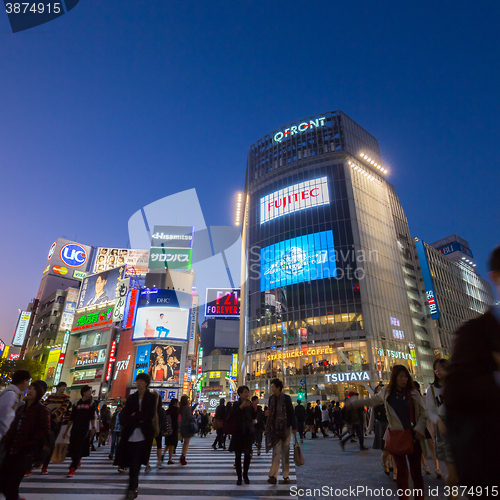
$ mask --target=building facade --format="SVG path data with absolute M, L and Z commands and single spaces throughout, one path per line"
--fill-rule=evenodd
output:
M 269 134 L 251 146 L 248 154 L 243 219 L 243 235 L 246 266 L 242 278 L 242 314 L 245 318 L 240 330 L 241 375 L 251 389 L 262 396 L 268 395 L 270 379 L 277 376 L 283 379 L 286 392 L 295 397 L 300 390 L 309 396 L 343 400 L 346 392 L 353 389 L 365 395 L 367 384 L 388 379 L 391 367 L 395 362 L 404 363 L 417 379 L 422 379 L 411 314 L 386 176 L 387 170 L 382 166 L 377 140 L 342 112 L 337 111 L 307 118 Z

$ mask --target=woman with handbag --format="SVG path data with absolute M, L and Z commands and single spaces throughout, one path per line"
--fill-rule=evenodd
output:
M 139 373 L 136 378 L 137 391 L 128 397 L 125 405 L 120 414 L 120 422 L 122 426 L 121 439 L 118 445 L 114 465 L 118 466 L 120 471 L 129 467 L 129 486 L 125 500 L 132 500 L 138 496 L 138 481 L 141 465 L 147 466 L 153 440 L 158 431 L 157 407 L 158 403 L 158 394 L 147 390 L 151 380 L 147 373 Z
M 172 399 L 166 412 L 166 424 L 165 447 L 165 454 L 168 449 L 168 465 L 173 465 L 174 463 L 172 457 L 174 450 L 178 442 L 179 422 L 178 418 L 179 414 L 179 400 L 175 398 Z
M 385 448 L 392 456 L 398 471 L 397 478 L 397 488 L 402 493 L 398 498 L 408 500 L 406 492 L 408 488 L 408 464 L 413 481 L 414 495 L 415 500 L 424 498 L 424 485 L 420 461 L 422 452 L 420 442 L 424 437 L 427 418 L 427 413 L 420 394 L 414 389 L 412 378 L 406 367 L 402 365 L 394 365 L 392 371 L 389 385 L 384 387 L 371 398 L 362 399 L 347 404 L 355 408 L 363 406 L 375 407 L 384 403 L 388 424 L 388 428 L 384 437 L 385 441 Z
M 183 442 L 182 454 L 180 458 L 180 463 L 183 465 L 187 465 L 186 456 L 189 446 L 190 439 L 197 433 L 198 427 L 192 412 L 197 405 L 195 402 L 192 407 L 190 405 L 188 395 L 182 395 L 180 402 L 180 416 L 181 414 L 180 429 L 181 435 Z

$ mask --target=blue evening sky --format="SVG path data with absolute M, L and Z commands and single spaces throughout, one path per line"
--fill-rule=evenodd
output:
M 0 338 L 10 344 L 18 314 L 36 294 L 50 245 L 59 235 L 95 246 L 127 246 L 127 219 L 139 208 L 162 197 L 193 187 L 197 188 L 208 225 L 233 224 L 235 191 L 243 189 L 248 146 L 268 132 L 305 116 L 340 109 L 378 139 L 383 159 L 407 214 L 412 234 L 430 243 L 455 232 L 469 241 L 483 278 L 489 251 L 500 242 L 498 227 L 499 148 L 499 2 L 443 1 L 256 1 L 82 0 L 74 10 L 51 23 L 12 35 L 6 14 L 0 11 L 0 164 L 1 174 L 0 251 L 3 285 L 0 289 Z

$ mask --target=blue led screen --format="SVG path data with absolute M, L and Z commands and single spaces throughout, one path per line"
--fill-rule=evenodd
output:
M 336 277 L 337 273 L 334 245 L 333 231 L 324 231 L 286 240 L 261 249 L 261 292 L 292 284 L 332 277 Z
M 428 303 L 432 319 L 437 319 L 441 318 L 435 292 L 431 273 L 423 241 L 419 239 L 416 243 L 417 253 L 419 258 L 422 275 L 424 281 L 424 285 L 426 290 L 426 296 Z

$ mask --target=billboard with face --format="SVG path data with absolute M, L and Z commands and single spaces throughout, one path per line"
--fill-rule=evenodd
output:
M 149 374 L 153 382 L 174 382 L 178 383 L 180 379 L 180 361 L 182 358 L 182 346 L 166 345 L 152 344 L 149 363 Z
M 102 272 L 116 267 L 125 266 L 126 268 L 126 274 L 133 274 L 141 276 L 145 276 L 148 272 L 149 250 L 126 249 L 99 247 L 94 261 L 93 272 L 96 273 Z
M 117 294 L 120 280 L 122 280 L 125 269 L 123 266 L 89 276 L 83 278 L 77 309 L 80 309 L 95 305 L 104 304 L 115 301 Z

